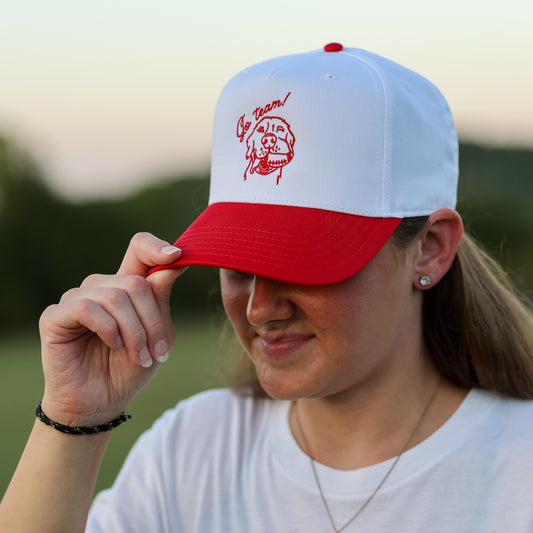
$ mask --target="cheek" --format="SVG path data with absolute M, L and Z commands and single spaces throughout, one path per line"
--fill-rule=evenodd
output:
M 243 299 L 238 294 L 231 290 L 229 290 L 222 285 L 221 293 L 223 306 L 226 313 L 231 322 L 232 318 L 238 314 L 238 310 L 241 306 L 240 301 Z
M 398 294 L 398 287 L 386 276 L 376 275 L 372 268 L 367 268 L 348 280 L 330 288 L 320 299 L 322 305 L 314 307 L 313 316 L 315 323 L 320 325 L 321 332 L 326 342 L 335 344 L 335 352 L 340 353 L 351 353 L 357 345 L 363 352 L 373 345 L 380 342 L 389 327 L 393 326 L 394 316 L 403 314 L 398 309 L 398 304 L 404 304 Z
M 238 335 L 242 337 L 242 328 L 247 324 L 246 313 L 246 309 L 249 297 L 249 292 L 244 283 L 237 283 L 230 280 L 228 275 L 221 272 L 220 280 L 221 282 L 221 294 L 223 306 L 226 314 Z

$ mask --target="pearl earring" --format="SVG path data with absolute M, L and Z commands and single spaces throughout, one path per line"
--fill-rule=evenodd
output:
M 419 281 L 421 286 L 424 287 L 430 286 L 431 285 L 431 281 L 430 276 L 426 275 L 422 275 L 424 276 L 421 276 Z

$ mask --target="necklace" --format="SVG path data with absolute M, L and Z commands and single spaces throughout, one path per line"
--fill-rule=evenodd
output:
M 431 397 L 427 403 L 415 427 L 411 433 L 400 453 L 395 459 L 388 471 L 369 497 L 348 521 L 342 527 L 337 528 L 326 499 L 316 470 L 315 461 L 310 453 L 310 449 L 308 444 L 300 422 L 300 418 L 298 412 L 296 414 L 296 420 L 301 437 L 310 460 L 311 466 L 317 487 L 319 491 L 323 505 L 325 509 L 334 532 L 339 533 L 348 527 L 362 512 L 370 503 L 389 477 L 402 456 L 409 446 L 413 438 L 420 426 L 435 397 L 440 385 L 440 378 Z

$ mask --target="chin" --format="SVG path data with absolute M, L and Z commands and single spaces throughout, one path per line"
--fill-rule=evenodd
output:
M 291 379 L 290 376 L 285 376 L 281 378 L 274 378 L 270 376 L 268 378 L 259 376 L 259 380 L 261 385 L 268 396 L 277 400 L 294 401 L 299 399 L 308 398 L 316 396 L 316 391 L 307 384 L 297 379 Z

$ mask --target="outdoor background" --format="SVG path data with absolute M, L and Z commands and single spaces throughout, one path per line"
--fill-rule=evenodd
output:
M 33 410 L 42 393 L 37 324 L 41 311 L 91 272 L 114 273 L 133 233 L 148 230 L 172 242 L 207 202 L 212 117 L 218 93 L 232 75 L 248 65 L 273 56 L 316 49 L 333 40 L 378 52 L 424 74 L 443 91 L 452 109 L 460 137 L 460 183 L 458 208 L 468 229 L 504 264 L 526 298 L 533 296 L 533 34 L 530 30 L 533 9 L 527 1 L 447 0 L 361 2 L 354 0 L 328 2 L 271 0 L 268 4 L 252 1 L 198 2 L 127 0 L 81 2 L 24 0 L 9 3 L 0 0 L 0 373 L 0 414 L 2 421 L 0 494 L 4 492 L 33 422 Z M 229 357 L 228 341 L 220 344 L 222 318 L 217 290 L 217 273 L 212 269 L 193 268 L 188 270 L 172 295 L 178 339 L 169 361 L 130 408 L 134 418 L 115 432 L 97 488 L 109 486 L 130 446 L 163 410 L 196 391 L 221 384 L 218 367 Z

